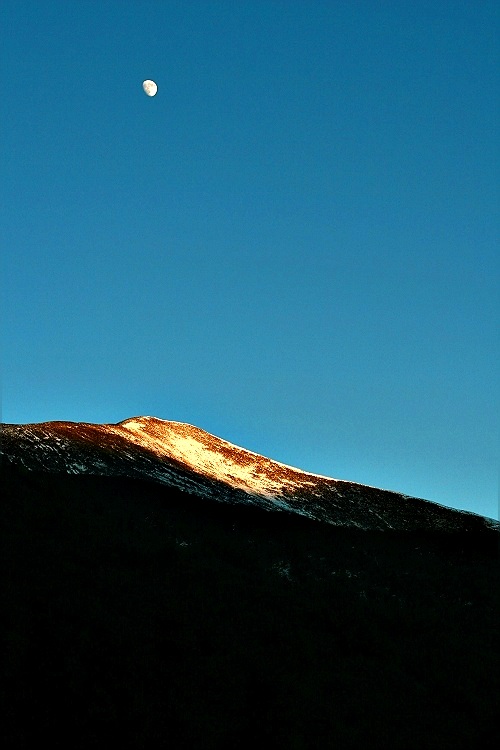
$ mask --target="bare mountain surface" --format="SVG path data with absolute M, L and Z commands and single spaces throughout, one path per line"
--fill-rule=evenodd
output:
M 291 467 L 232 444 L 192 425 L 150 417 L 135 417 L 116 424 L 99 424 L 63 422 L 2 426 L 1 452 L 6 458 L 31 470 L 150 479 L 200 496 L 223 502 L 252 504 L 267 510 L 285 510 L 338 526 L 377 530 L 416 530 L 427 529 L 455 531 L 478 528 L 483 526 L 500 528 L 498 522 L 417 498 L 348 481 L 324 477 Z

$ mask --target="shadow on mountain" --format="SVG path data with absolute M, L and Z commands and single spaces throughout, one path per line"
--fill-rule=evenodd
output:
M 462 534 L 373 532 L 339 529 L 298 516 L 212 502 L 142 480 L 44 474 L 24 471 L 5 462 L 2 468 L 2 634 L 5 647 L 1 698 L 3 747 L 30 748 L 48 742 L 52 748 L 157 747 L 219 749 L 269 741 L 276 748 L 441 748 L 491 747 L 497 728 L 500 687 L 500 577 L 498 532 L 482 527 Z

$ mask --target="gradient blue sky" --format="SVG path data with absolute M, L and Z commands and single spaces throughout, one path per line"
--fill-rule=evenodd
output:
M 402 2 L 235 0 L 196 2 L 2 0 L 0 11 L 2 34 L 2 217 L 5 253 L 2 261 L 3 421 L 23 423 L 58 419 L 112 423 L 138 414 L 188 422 L 264 455 L 314 472 L 404 492 L 498 518 L 499 392 L 498 284 L 499 134 L 498 129 L 499 9 L 498 2 Z M 148 99 L 140 87 L 146 77 L 158 82 L 159 95 Z

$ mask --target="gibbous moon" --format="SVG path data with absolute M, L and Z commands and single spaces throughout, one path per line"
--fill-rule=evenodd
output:
M 156 94 L 158 89 L 157 85 L 154 81 L 150 80 L 145 80 L 142 85 L 143 87 L 144 92 L 150 97 L 154 97 Z

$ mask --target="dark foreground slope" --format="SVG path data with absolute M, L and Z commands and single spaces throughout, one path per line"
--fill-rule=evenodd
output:
M 5 463 L 2 469 L 2 632 L 1 731 L 4 748 L 33 748 L 48 742 L 51 748 L 235 748 L 268 740 L 275 748 L 451 748 L 492 747 L 497 728 L 500 687 L 500 583 L 498 533 L 485 531 L 469 534 L 372 532 L 340 529 L 287 513 L 268 513 L 253 507 L 220 505 L 141 480 L 29 473 Z

